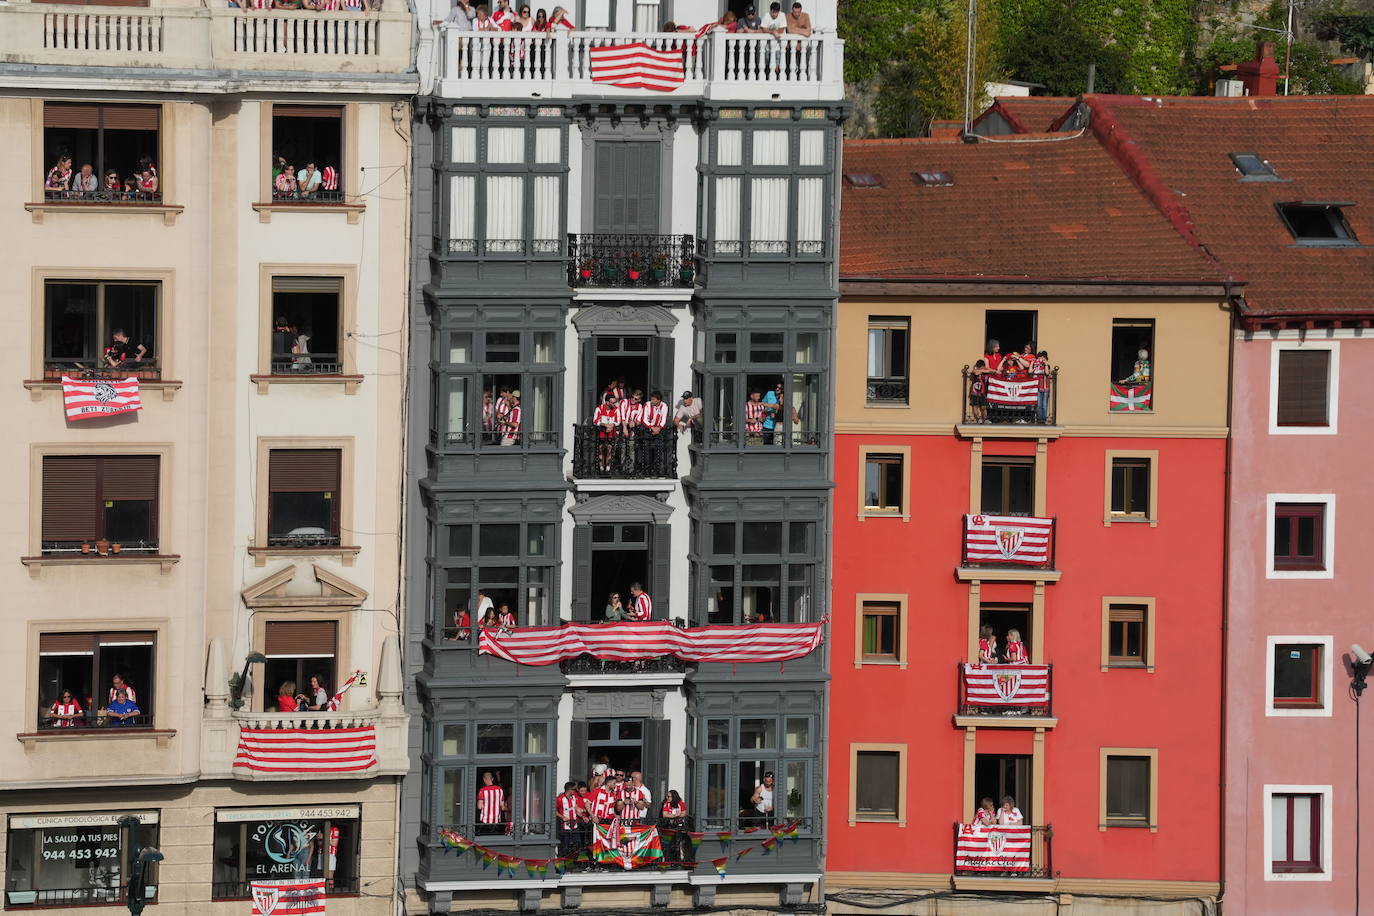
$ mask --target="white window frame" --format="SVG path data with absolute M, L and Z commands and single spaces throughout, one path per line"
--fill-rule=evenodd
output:
M 1332 717 L 1334 666 L 1333 649 L 1334 636 L 1313 635 L 1269 635 L 1266 642 L 1265 669 L 1265 701 L 1266 717 Z M 1273 696 L 1275 675 L 1274 664 L 1274 653 L 1276 646 L 1282 644 L 1322 645 L 1321 682 L 1322 708 L 1292 708 L 1275 705 Z
M 1299 340 L 1274 340 L 1271 345 L 1268 421 L 1270 435 L 1336 435 L 1338 431 L 1339 381 L 1339 341 L 1333 340 L 1307 341 Z M 1324 427 L 1294 426 L 1279 426 L 1277 420 L 1278 388 L 1280 352 L 1293 350 L 1325 350 L 1330 352 L 1328 371 L 1328 425 Z
M 1336 495 L 1329 493 L 1266 493 L 1266 532 L 1263 547 L 1266 579 L 1330 579 L 1334 577 L 1335 554 L 1335 517 Z M 1273 545 L 1276 506 L 1282 503 L 1319 503 L 1324 505 L 1323 556 L 1324 570 L 1276 570 L 1274 566 Z
M 1329 882 L 1333 880 L 1331 859 L 1332 845 L 1333 790 L 1331 785 L 1308 785 L 1264 784 L 1262 797 L 1263 813 L 1263 872 L 1265 881 L 1291 882 L 1314 881 Z M 1285 794 L 1310 794 L 1322 796 L 1321 854 L 1322 873 L 1275 873 L 1272 869 L 1272 796 Z

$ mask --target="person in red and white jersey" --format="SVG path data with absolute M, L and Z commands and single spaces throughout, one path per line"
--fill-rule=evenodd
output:
M 557 797 L 556 814 L 559 824 L 559 856 L 570 856 L 580 848 L 579 842 L 582 819 L 584 812 L 582 800 L 578 796 L 576 783 L 569 781 L 564 783 L 564 792 Z
M 489 431 L 495 434 L 498 439 L 503 430 L 505 418 L 510 408 L 510 389 L 506 387 L 501 387 L 498 392 L 490 411 L 490 418 Z
M 508 808 L 504 789 L 496 781 L 494 773 L 489 770 L 482 773 L 483 786 L 477 791 L 477 833 L 487 835 L 504 833 Z
M 753 445 L 762 445 L 763 441 L 764 420 L 770 413 L 769 407 L 761 401 L 762 394 L 761 390 L 756 389 L 750 392 L 749 399 L 746 403 L 744 413 L 746 440 L 746 444 Z
M 992 627 L 985 625 L 980 629 L 979 652 L 979 664 L 984 665 L 996 664 L 998 660 L 997 653 L 997 641 Z
M 496 9 L 491 15 L 491 19 L 501 31 L 509 31 L 513 29 L 515 18 L 515 14 L 509 7 L 509 0 L 497 0 Z
M 625 806 L 622 817 L 626 822 L 635 822 L 644 818 L 651 807 L 652 801 L 652 794 L 650 789 L 643 784 L 642 773 L 634 770 L 630 775 L 630 781 L 624 787 L 622 796 Z
M 470 614 L 465 605 L 456 611 L 454 617 L 455 631 L 455 635 L 448 639 L 466 640 L 470 638 L 471 630 Z
M 137 703 L 136 693 L 133 687 L 127 684 L 121 673 L 114 673 L 112 676 L 112 686 L 110 687 L 107 704 L 115 701 L 118 691 L 122 690 L 125 691 L 127 699 L 132 703 Z
M 501 446 L 510 446 L 519 443 L 521 431 L 521 417 L 520 392 L 517 390 L 510 393 L 509 407 L 502 421 Z
M 476 6 L 476 16 L 473 22 L 472 28 L 476 31 L 501 31 L 500 27 L 489 14 L 489 8 L 484 4 Z
M 516 628 L 516 619 L 514 614 L 510 609 L 508 604 L 501 603 L 498 617 L 500 629 L 506 631 Z
M 632 438 L 642 422 L 643 412 L 642 400 L 643 392 L 637 389 L 629 398 L 622 399 L 619 404 L 619 418 L 623 434 Z
M 997 814 L 998 820 L 998 824 L 1002 826 L 1018 826 L 1024 824 L 1024 818 L 1022 814 L 1015 805 L 1014 799 L 1009 795 L 1003 797 L 1003 803 Z
M 620 418 L 618 398 L 615 394 L 607 392 L 597 409 L 593 418 L 593 425 L 597 428 L 598 443 L 597 450 L 599 471 L 609 472 L 612 466 L 614 451 L 614 442 L 620 431 Z
M 997 824 L 998 813 L 992 798 L 983 797 L 980 806 L 975 812 L 971 824 L 976 830 L 982 830 Z
M 548 25 L 548 30 L 552 32 L 557 29 L 575 30 L 575 26 L 568 17 L 565 8 L 559 6 L 554 8 L 549 18 Z
M 584 797 L 584 801 L 588 816 L 591 821 L 598 823 L 604 823 L 613 816 L 615 799 L 611 790 L 605 786 L 598 786 L 589 790 Z
M 333 873 L 337 865 L 337 855 L 340 838 L 340 827 L 336 824 L 331 824 L 328 834 L 329 866 L 330 872 Z
M 650 620 L 652 616 L 652 601 L 650 597 L 644 590 L 640 583 L 636 582 L 630 585 L 631 601 L 629 609 L 631 619 L 642 621 Z
M 52 705 L 50 709 L 50 716 L 52 727 L 61 728 L 75 727 L 81 724 L 84 717 L 84 712 L 80 704 L 70 691 L 64 691 L 61 695 Z
M 664 853 L 667 861 L 683 863 L 691 860 L 690 838 L 688 834 L 689 825 L 686 816 L 686 806 L 678 791 L 670 788 L 661 807 L 660 815 L 664 836 Z
M 1028 654 L 1020 636 L 1019 630 L 1013 628 L 1007 632 L 1007 643 L 1005 648 L 1004 655 L 1007 664 L 1028 664 Z

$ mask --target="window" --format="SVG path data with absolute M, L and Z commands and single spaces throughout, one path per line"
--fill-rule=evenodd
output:
M 44 102 L 44 169 L 70 171 L 70 179 L 54 181 L 51 172 L 44 176 L 44 196 L 47 201 L 132 204 L 161 202 L 159 183 L 166 178 L 160 155 L 160 106 Z M 94 180 L 95 190 L 78 187 L 80 178 L 87 173 Z
M 1323 705 L 1322 674 L 1322 664 L 1323 646 L 1314 644 L 1279 643 L 1274 645 L 1272 654 L 1273 672 L 1273 703 L 1275 707 L 1304 708 L 1319 708 Z
M 901 606 L 894 602 L 865 601 L 862 605 L 862 630 L 861 657 L 864 662 L 883 661 L 896 662 L 902 659 L 901 624 Z
M 1228 154 L 1233 164 L 1244 180 L 1257 181 L 1275 181 L 1279 179 L 1271 163 L 1255 153 L 1235 152 Z
M 340 203 L 344 202 L 344 107 L 327 105 L 293 105 L 273 104 L 271 108 L 272 126 L 272 199 L 279 202 Z
M 450 827 L 463 835 L 483 837 L 481 843 L 502 843 L 551 836 L 553 796 L 558 794 L 552 779 L 557 756 L 552 736 L 556 734 L 555 722 L 530 712 L 521 712 L 502 722 L 481 721 L 440 726 L 440 744 L 429 748 L 437 763 L 429 770 L 437 784 L 438 811 L 433 813 L 436 825 Z M 500 786 L 506 807 L 499 822 L 483 821 L 475 801 L 486 782 L 485 774 L 490 774 L 491 784 Z
M 525 330 L 450 331 L 450 345 L 442 354 L 446 359 L 434 378 L 440 394 L 435 400 L 435 441 L 447 447 L 486 448 L 555 447 L 559 441 L 561 360 L 555 355 L 561 351 L 561 332 Z
M 156 634 L 149 632 L 115 631 L 99 633 L 50 632 L 39 635 L 38 696 L 37 722 L 40 729 L 111 728 L 152 727 L 154 711 L 154 669 Z M 109 704 L 117 699 L 115 691 L 121 687 L 139 711 L 122 710 L 124 715 L 116 718 L 107 714 Z M 80 712 L 73 708 L 61 709 L 57 704 L 77 703 Z
M 1326 504 L 1322 503 L 1281 503 L 1274 506 L 1273 521 L 1272 559 L 1274 570 L 1324 570 L 1324 537 Z
M 263 671 L 263 683 L 260 691 L 263 711 L 277 711 L 276 698 L 282 693 L 282 684 L 295 683 L 296 693 L 311 694 L 311 677 L 315 678 L 330 696 L 337 688 L 338 622 L 331 620 L 268 621 L 264 624 L 263 653 L 267 658 Z
M 793 521 L 784 522 L 712 522 L 707 565 L 709 579 L 706 605 L 707 623 L 722 624 L 772 622 L 800 623 L 820 619 L 814 592 L 817 563 L 813 552 L 815 522 Z
M 1157 828 L 1157 781 L 1158 751 L 1150 749 L 1103 748 L 1101 752 L 1101 766 L 1102 792 L 1100 803 L 1101 829 L 1116 826 L 1133 826 Z
M 918 186 L 929 187 L 942 187 L 954 185 L 954 180 L 950 173 L 942 171 L 918 171 L 913 173 L 913 180 Z
M 464 608 L 468 611 L 471 625 L 476 628 L 479 604 L 485 606 L 487 598 L 496 610 L 505 604 L 514 613 L 519 626 L 546 626 L 556 624 L 554 592 L 557 563 L 555 544 L 557 527 L 546 522 L 515 522 L 447 525 L 448 557 L 440 559 L 445 567 L 442 586 L 444 593 L 435 603 L 443 612 L 439 623 L 447 640 L 460 636 L 457 622 Z M 444 643 L 450 647 L 465 647 L 471 644 L 467 639 Z
M 212 900 L 248 899 L 252 882 L 286 878 L 324 878 L 326 894 L 357 894 L 360 839 L 359 805 L 269 809 L 220 809 L 215 812 Z M 298 851 L 294 861 L 282 862 L 283 851 Z
M 1155 323 L 1153 319 L 1114 319 L 1112 327 L 1111 358 L 1111 384 L 1152 384 L 1154 379 L 1155 349 Z M 1152 399 L 1146 407 L 1153 404 Z
M 986 514 L 1002 516 L 1030 516 L 1034 510 L 1035 461 L 1034 457 L 1000 456 L 984 456 L 982 463 L 982 482 L 981 511 Z
M 910 319 L 870 315 L 868 325 L 867 356 L 867 403 L 908 403 L 909 383 L 908 375 L 910 335 Z
M 851 745 L 850 825 L 858 821 L 893 821 L 905 825 L 905 745 Z
M 78 812 L 32 815 L 10 815 L 8 822 L 7 858 L 5 904 L 7 909 L 30 905 L 68 910 L 98 904 L 124 907 L 126 892 L 125 868 L 130 841 L 142 846 L 158 847 L 159 816 L 157 811 L 103 811 L 87 814 Z M 147 900 L 154 901 L 158 883 L 158 863 L 149 863 Z M 137 817 L 139 824 L 131 828 L 120 827 L 118 821 L 125 816 Z
M 1282 220 L 1300 246 L 1356 246 L 1358 242 L 1342 211 L 1342 207 L 1353 206 L 1352 202 L 1303 202 L 1275 203 Z
M 48 456 L 43 457 L 41 546 L 44 555 L 95 555 L 101 553 L 157 554 L 160 457 L 148 455 L 106 456 Z
M 774 773 L 774 823 L 792 819 L 802 820 L 801 829 L 808 832 L 814 803 L 810 790 L 810 775 L 816 762 L 817 749 L 812 741 L 813 717 L 794 713 L 764 717 L 708 718 L 700 721 L 705 730 L 704 740 L 698 745 L 689 734 L 689 772 L 701 773 L 704 782 L 694 794 L 706 802 L 697 809 L 707 830 L 729 830 L 759 826 L 751 797 L 768 772 Z M 786 702 L 779 696 L 777 705 L 782 708 Z
M 1274 351 L 1278 361 L 1276 404 L 1276 424 L 1281 427 L 1325 427 L 1329 425 L 1329 386 L 1333 351 L 1329 349 L 1283 349 Z
M 866 189 L 879 188 L 883 187 L 884 182 L 880 174 L 868 173 L 856 173 L 848 172 L 844 174 L 844 179 L 851 188 L 858 189 Z
M 43 375 L 44 379 L 59 379 L 63 376 L 138 378 L 146 380 L 161 378 L 158 337 L 161 284 L 144 282 L 47 280 L 44 285 L 44 352 Z
M 341 277 L 297 276 L 272 276 L 272 313 L 270 371 L 273 376 L 300 375 L 336 375 L 343 372 L 340 353 L 342 305 L 345 280 Z
M 1142 604 L 1109 604 L 1107 618 L 1108 631 L 1107 644 L 1107 662 L 1111 667 L 1143 667 L 1151 660 L 1148 651 L 1149 645 L 1150 607 Z
M 825 128 L 812 128 L 797 130 L 761 127 L 748 130 L 733 127 L 714 130 L 713 190 L 715 211 L 713 253 L 719 256 L 741 255 L 818 255 L 825 251 L 828 146 L 830 139 Z M 746 240 L 741 218 L 747 194 L 749 221 Z
M 489 125 L 454 125 L 449 136 L 449 196 L 447 247 L 448 253 L 477 255 L 479 248 L 486 254 L 523 256 L 527 254 L 561 255 L 564 242 L 563 202 L 565 127 L 557 125 L 527 127 L 523 121 L 496 118 Z M 485 214 L 479 227 L 479 214 Z
M 864 502 L 866 511 L 873 513 L 902 513 L 905 471 L 903 455 L 871 454 L 865 456 Z
M 815 448 L 821 441 L 825 396 L 822 381 L 826 357 L 821 332 L 812 328 L 783 331 L 763 329 L 750 331 L 715 331 L 708 333 L 709 351 L 705 361 L 715 370 L 707 373 L 707 401 L 704 407 L 712 446 Z M 804 315 L 800 319 L 805 322 L 814 316 Z M 779 321 L 767 321 L 774 329 Z M 754 371 L 744 373 L 743 365 Z
M 268 461 L 268 484 L 267 543 L 269 547 L 314 548 L 340 545 L 340 489 L 342 454 L 341 449 L 270 449 Z
M 1275 873 L 1318 873 L 1322 871 L 1321 836 L 1322 795 L 1278 793 L 1270 796 L 1271 814 L 1271 870 Z
M 1111 461 L 1111 515 L 1116 516 L 1145 519 L 1150 516 L 1151 462 L 1150 458 L 1114 457 Z

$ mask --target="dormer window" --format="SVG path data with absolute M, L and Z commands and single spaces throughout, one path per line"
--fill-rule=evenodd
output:
M 943 171 L 918 171 L 913 174 L 914 181 L 918 186 L 929 187 L 944 187 L 954 185 L 954 180 L 950 173 Z
M 1243 180 L 1256 181 L 1276 181 L 1280 180 L 1271 163 L 1255 153 L 1230 153 L 1229 156 Z
M 1343 207 L 1355 206 L 1353 202 L 1294 201 L 1275 205 L 1286 226 L 1300 245 L 1321 246 L 1353 246 L 1359 243 L 1343 213 Z

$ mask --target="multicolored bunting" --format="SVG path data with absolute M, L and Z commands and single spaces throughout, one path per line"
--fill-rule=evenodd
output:
M 1126 385 L 1112 384 L 1109 399 L 1109 412 L 1145 412 L 1152 411 L 1152 383 L 1137 385 Z
M 722 847 L 722 850 L 728 850 L 733 838 L 733 833 L 726 831 L 717 833 L 716 835 Z
M 699 848 L 704 838 L 704 833 L 688 833 L 688 835 L 694 855 Z
M 764 840 L 761 844 L 761 847 L 765 856 L 769 855 L 778 842 L 778 838 L 774 836 Z
M 498 861 L 496 855 L 486 848 L 478 847 L 478 851 L 482 864 L 484 870 Z
M 735 855 L 736 862 L 753 851 L 755 847 L 751 846 L 745 848 Z
M 715 859 L 711 862 L 719 877 L 724 878 L 727 874 L 727 870 L 729 862 L 729 856 Z

